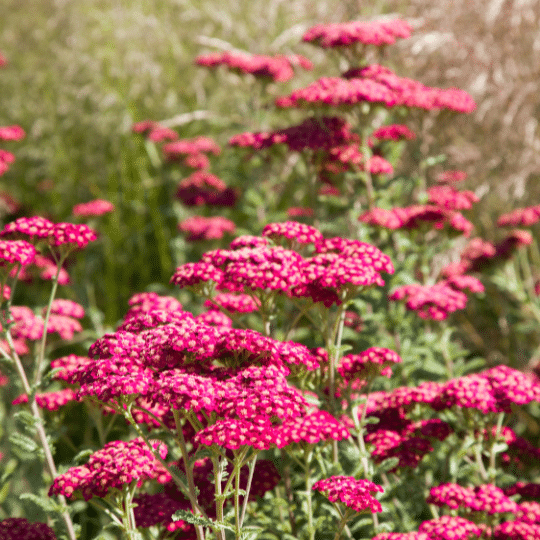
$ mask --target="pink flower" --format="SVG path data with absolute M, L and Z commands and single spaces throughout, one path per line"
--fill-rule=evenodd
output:
M 75 318 L 80 319 L 85 316 L 85 312 L 83 306 L 71 300 L 65 299 L 56 299 L 52 301 L 51 310 L 51 314 L 61 315 Z M 46 308 L 43 307 L 42 314 L 44 317 L 46 313 Z
M 501 227 L 504 226 L 530 226 L 540 221 L 540 204 L 535 206 L 525 207 L 516 209 L 509 213 L 500 216 L 497 221 L 497 225 Z
M 204 306 L 215 310 L 224 309 L 231 313 L 250 313 L 258 310 L 260 306 L 260 301 L 252 296 L 244 294 L 219 293 L 210 300 L 205 300 Z
M 181 200 L 184 205 L 189 206 L 198 206 L 206 204 L 212 206 L 232 206 L 235 204 L 238 194 L 234 189 L 228 188 L 224 182 L 216 176 L 204 171 L 196 171 L 179 183 L 176 193 L 176 197 Z
M 437 181 L 440 183 L 456 183 L 464 181 L 467 177 L 467 173 L 463 171 L 459 170 L 447 170 L 440 173 L 437 177 Z
M 478 202 L 479 198 L 471 191 L 459 191 L 448 185 L 438 185 L 428 189 L 429 202 L 449 210 L 459 210 L 472 208 L 472 204 Z
M 511 521 L 507 522 L 503 522 L 493 528 L 492 540 L 533 540 L 540 537 L 540 524 L 534 524 L 523 521 Z
M 48 235 L 49 243 L 53 246 L 59 246 L 66 245 L 66 246 L 82 248 L 86 246 L 90 242 L 97 240 L 97 235 L 95 231 L 86 225 L 82 224 L 62 223 L 56 223 L 50 231 Z
M 283 82 L 292 78 L 294 74 L 293 66 L 300 66 L 304 69 L 312 69 L 312 65 L 306 58 L 296 55 L 288 57 L 281 55 L 270 56 L 258 55 L 254 55 L 225 52 L 198 56 L 195 61 L 197 65 L 207 67 L 214 67 L 220 65 L 226 65 L 231 69 L 243 73 L 248 73 L 258 77 L 269 78 L 277 82 Z
M 31 244 L 23 240 L 0 240 L 0 266 L 5 266 L 6 264 L 15 265 L 26 266 L 35 261 L 36 251 L 35 247 Z
M 410 140 L 414 140 L 416 136 L 406 125 L 398 124 L 393 124 L 379 127 L 372 135 L 373 138 L 381 140 L 390 140 L 397 141 L 405 139 Z
M 440 518 L 422 522 L 419 528 L 419 532 L 427 533 L 430 538 L 444 540 L 467 540 L 479 537 L 482 533 L 482 529 L 469 520 L 460 517 L 446 516 L 441 516 Z
M 70 388 L 67 388 L 60 391 L 36 394 L 36 402 L 39 407 L 51 411 L 55 411 L 70 402 L 74 401 L 78 401 L 75 391 Z M 14 405 L 24 403 L 28 403 L 28 395 L 23 394 L 11 402 Z
M 391 350 L 379 347 L 372 347 L 359 354 L 349 354 L 344 356 L 337 367 L 337 371 L 342 377 L 348 381 L 354 378 L 368 378 L 380 374 L 385 375 L 391 373 L 389 366 L 396 363 L 401 363 L 402 361 L 398 354 Z
M 261 234 L 266 237 L 276 240 L 283 238 L 297 242 L 301 244 L 307 243 L 316 244 L 322 241 L 323 239 L 322 233 L 314 227 L 301 223 L 293 221 L 286 221 L 288 222 L 276 223 L 272 223 L 265 226 Z
M 235 229 L 235 224 L 231 221 L 223 217 L 212 217 L 194 216 L 189 218 L 188 218 L 179 223 L 178 228 L 182 232 L 186 233 L 188 242 L 189 241 L 220 239 L 227 233 L 233 233 Z
M 337 420 L 329 412 L 317 410 L 306 415 L 289 421 L 285 421 L 278 429 L 280 439 L 283 445 L 288 445 L 294 443 L 304 442 L 308 444 L 316 444 L 322 441 L 335 440 L 342 440 L 351 436 L 347 428 Z
M 92 454 L 87 464 L 80 467 L 72 467 L 67 472 L 56 477 L 49 491 L 49 496 L 62 494 L 69 499 L 75 492 L 80 492 L 86 501 L 95 496 L 103 498 L 113 488 L 120 489 L 125 484 L 137 481 L 137 485 L 141 486 L 144 480 L 155 478 L 160 470 L 160 465 L 146 445 L 142 437 L 127 442 L 121 441 L 114 441 L 107 444 L 100 450 Z M 167 447 L 160 441 L 151 441 L 153 448 L 157 450 L 163 460 L 167 454 Z
M 358 512 L 362 512 L 367 510 L 373 513 L 381 512 L 382 508 L 378 500 L 373 497 L 371 493 L 384 491 L 382 487 L 367 480 L 356 480 L 351 476 L 333 476 L 326 479 L 320 480 L 314 484 L 312 489 L 320 491 L 332 502 L 340 502 Z
M 3 540 L 57 540 L 54 532 L 47 524 L 38 522 L 32 523 L 23 518 L 7 518 L 0 522 L 0 538 Z
M 307 30 L 301 39 L 305 42 L 310 42 L 325 48 L 350 46 L 355 43 L 369 44 L 379 46 L 391 44 L 395 43 L 396 38 L 409 38 L 411 33 L 411 28 L 406 21 L 398 19 L 393 20 L 369 21 L 368 22 L 354 21 L 342 23 L 324 24 L 319 24 Z
M 99 199 L 85 203 L 81 203 L 74 206 L 72 212 L 74 216 L 80 216 L 84 217 L 93 216 L 99 216 L 114 211 L 115 207 L 113 204 L 108 201 Z
M 0 126 L 0 140 L 13 140 L 18 141 L 24 138 L 26 134 L 24 130 L 20 126 L 16 125 L 10 126 L 3 126 L 5 127 Z

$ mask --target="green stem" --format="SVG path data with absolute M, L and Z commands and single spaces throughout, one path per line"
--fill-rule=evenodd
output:
M 312 495 L 312 489 L 310 469 L 311 453 L 312 449 L 309 447 L 304 450 L 304 457 L 305 485 L 306 493 L 308 509 L 308 526 L 309 540 L 314 540 L 315 536 L 315 530 L 313 522 Z
M 224 519 L 224 507 L 225 497 L 222 491 L 222 477 L 223 469 L 226 463 L 226 460 L 221 461 L 219 453 L 213 452 L 212 458 L 214 474 L 215 491 L 216 509 L 216 518 L 218 523 L 222 523 Z M 225 531 L 222 529 L 216 532 L 218 540 L 225 540 Z
M 246 488 L 246 495 L 245 495 L 242 507 L 242 511 L 240 519 L 240 526 L 242 526 L 245 516 L 248 500 L 249 494 L 251 487 L 254 471 L 258 454 L 257 453 L 249 463 L 249 473 L 248 480 Z
M 341 534 L 344 529 L 346 526 L 347 521 L 351 518 L 354 513 L 354 510 L 347 508 L 347 509 L 343 515 L 337 529 L 336 534 L 334 537 L 334 540 L 338 540 L 341 538 Z

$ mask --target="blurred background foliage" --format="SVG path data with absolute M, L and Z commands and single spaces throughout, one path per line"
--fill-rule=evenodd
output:
M 156 161 L 152 146 L 130 133 L 133 122 L 151 118 L 177 130 L 180 136 L 211 135 L 223 146 L 230 136 L 241 131 L 285 126 L 305 116 L 295 111 L 278 112 L 264 105 L 269 96 L 283 95 L 321 76 L 338 74 L 338 65 L 331 67 L 332 55 L 300 42 L 304 30 L 316 23 L 375 18 L 386 15 L 407 19 L 415 29 L 412 37 L 384 50 L 384 62 L 400 75 L 415 78 L 427 85 L 465 89 L 479 105 L 472 115 L 433 113 L 411 114 L 404 120 L 420 137 L 406 148 L 397 172 L 401 178 L 417 174 L 421 156 L 447 154 L 444 168 L 463 169 L 470 175 L 465 187 L 484 197 L 470 217 L 477 226 L 477 234 L 493 241 L 502 235 L 494 225 L 498 214 L 539 200 L 540 156 L 540 95 L 537 88 L 540 77 L 540 0 L 454 0 L 447 2 L 380 0 L 367 4 L 357 1 L 328 2 L 308 0 L 243 0 L 225 5 L 207 0 L 2 0 L 0 7 L 0 50 L 9 62 L 0 72 L 0 125 L 19 124 L 28 132 L 24 141 L 4 145 L 18 159 L 0 181 L 0 188 L 10 192 L 24 205 L 21 214 L 41 213 L 57 220 L 70 220 L 72 205 L 99 197 L 114 202 L 118 211 L 100 219 L 101 244 L 87 251 L 72 270 L 76 299 L 95 308 L 95 321 L 110 328 L 125 313 L 127 298 L 136 291 L 152 289 L 162 293 L 175 267 L 212 246 L 189 246 L 175 229 L 183 211 L 170 205 L 181 172 Z M 314 73 L 299 72 L 291 82 L 267 86 L 258 115 L 253 116 L 245 95 L 257 102 L 260 89 L 252 80 L 223 72 L 217 74 L 193 65 L 195 55 L 232 49 L 262 54 L 304 54 L 315 63 Z M 214 173 L 251 196 L 253 205 L 257 204 L 249 171 L 234 153 L 225 150 Z M 476 317 L 468 342 L 486 354 L 499 345 L 483 337 L 482 317 Z M 238 224 L 240 232 L 258 232 L 263 224 L 246 214 Z M 492 324 L 494 305 L 486 305 L 485 325 Z

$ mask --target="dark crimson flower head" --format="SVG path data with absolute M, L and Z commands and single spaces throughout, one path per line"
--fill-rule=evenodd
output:
M 0 540 L 57 540 L 54 532 L 47 524 L 38 522 L 34 523 L 29 522 L 26 518 L 8 518 L 0 522 Z

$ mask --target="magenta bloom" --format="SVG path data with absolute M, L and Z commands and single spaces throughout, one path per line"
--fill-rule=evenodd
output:
M 391 350 L 379 347 L 372 347 L 359 354 L 353 354 L 345 355 L 341 360 L 337 368 L 338 373 L 346 380 L 351 380 L 354 378 L 367 378 L 378 374 L 390 376 L 391 372 L 390 365 L 403 362 L 398 354 Z
M 114 441 L 107 444 L 100 450 L 92 454 L 87 464 L 79 467 L 72 467 L 65 473 L 56 477 L 49 491 L 49 496 L 62 494 L 69 499 L 75 492 L 80 492 L 86 501 L 95 496 L 103 498 L 113 488 L 121 489 L 123 485 L 137 480 L 137 486 L 141 486 L 144 480 L 156 478 L 160 471 L 161 467 L 141 437 L 127 442 L 121 441 Z M 167 447 L 160 441 L 151 441 L 153 447 L 157 450 L 163 460 L 167 454 Z
M 83 306 L 71 300 L 65 299 L 56 299 L 52 301 L 51 310 L 51 314 L 61 315 L 75 318 L 80 319 L 85 316 L 85 311 Z M 45 316 L 46 308 L 43 308 L 42 314 Z
M 72 212 L 74 216 L 88 217 L 91 216 L 99 216 L 114 211 L 115 207 L 113 204 L 105 200 L 99 199 L 85 203 L 81 203 L 74 206 Z
M 205 67 L 215 67 L 220 65 L 224 65 L 231 69 L 241 73 L 251 74 L 257 77 L 269 78 L 277 82 L 283 82 L 292 78 L 294 74 L 293 67 L 299 66 L 307 70 L 311 70 L 313 66 L 310 61 L 299 55 L 288 56 L 278 55 L 272 56 L 256 55 L 252 55 L 237 53 L 225 52 L 198 56 L 195 61 L 197 65 Z
M 395 43 L 396 38 L 406 38 L 410 37 L 411 31 L 411 27 L 406 21 L 398 19 L 387 21 L 372 21 L 366 22 L 358 21 L 354 21 L 342 23 L 324 24 L 319 24 L 307 30 L 302 37 L 302 41 L 306 42 L 310 42 L 324 48 L 343 47 L 358 43 L 380 46 Z
M 470 540 L 478 538 L 482 533 L 482 529 L 472 522 L 466 519 L 460 517 L 442 516 L 440 518 L 422 522 L 419 528 L 419 532 L 427 533 L 430 538 L 444 540 Z
M 448 210 L 459 210 L 472 208 L 472 204 L 478 202 L 479 198 L 471 191 L 459 191 L 448 185 L 437 185 L 428 189 L 429 202 Z
M 322 233 L 314 227 L 301 223 L 293 221 L 288 221 L 286 222 L 269 224 L 264 227 L 262 232 L 262 236 L 268 237 L 274 240 L 278 240 L 284 238 L 303 244 L 307 243 L 316 244 L 322 241 L 323 239 Z
M 74 392 L 70 387 L 56 392 L 49 392 L 40 394 L 36 394 L 36 402 L 39 407 L 50 411 L 54 411 L 70 402 L 78 401 L 75 390 Z M 26 394 L 22 394 L 14 400 L 12 402 L 13 405 L 24 403 L 28 403 L 28 397 Z
M 23 240 L 0 240 L 0 266 L 5 266 L 5 264 L 26 266 L 35 261 L 36 251 L 35 247 L 31 244 Z
M 203 170 L 198 170 L 182 180 L 179 184 L 176 192 L 176 196 L 185 206 L 200 206 L 205 204 L 211 206 L 232 206 L 235 204 L 238 194 L 236 190 L 227 187 L 225 183 L 218 177 Z
M 97 235 L 95 231 L 86 225 L 82 224 L 62 223 L 56 223 L 48 235 L 50 244 L 54 246 L 69 245 L 67 246 L 74 247 L 83 248 L 90 242 L 97 240 Z
M 26 134 L 24 130 L 20 126 L 16 125 L 10 126 L 0 126 L 0 140 L 13 140 L 18 141 L 24 138 Z
M 414 140 L 416 137 L 415 133 L 410 130 L 406 125 L 398 124 L 393 124 L 379 127 L 372 135 L 373 139 L 384 140 L 388 140 L 397 141 L 405 139 L 408 140 Z
M 354 477 L 342 476 L 333 476 L 326 479 L 320 480 L 314 484 L 312 489 L 322 492 L 331 502 L 340 502 L 358 512 L 369 511 L 373 513 L 382 512 L 382 508 L 379 501 L 370 494 L 384 491 L 382 487 L 370 481 L 362 479 L 357 481 Z
M 220 239 L 227 233 L 233 233 L 235 229 L 235 224 L 231 221 L 223 217 L 213 217 L 193 216 L 179 223 L 178 229 L 187 235 L 187 240 L 192 241 Z
M 498 219 L 497 224 L 499 226 L 523 226 L 525 227 L 530 226 L 540 221 L 540 204 L 535 206 L 525 207 L 516 209 L 509 213 L 501 215 Z
M 316 411 L 290 421 L 286 421 L 278 428 L 281 444 L 286 445 L 304 442 L 308 444 L 316 444 L 322 441 L 333 440 L 342 440 L 351 436 L 347 428 L 329 413 L 325 411 L 316 410 Z
M 46 523 L 33 523 L 29 522 L 24 518 L 8 518 L 0 522 L 0 540 L 57 540 L 54 532 Z

